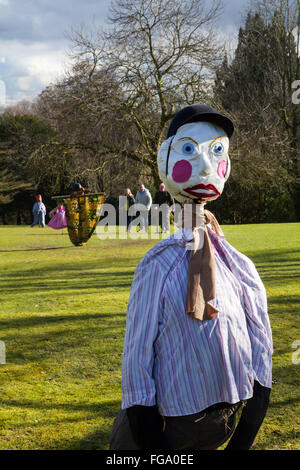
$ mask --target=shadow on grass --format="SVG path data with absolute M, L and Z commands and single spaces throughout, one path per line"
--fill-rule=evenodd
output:
M 52 411 L 61 410 L 68 413 L 81 412 L 87 413 L 83 417 L 75 418 L 69 418 L 59 417 L 56 424 L 65 423 L 69 423 L 72 427 L 72 423 L 85 422 L 88 420 L 102 419 L 106 422 L 101 429 L 87 435 L 81 439 L 56 440 L 55 445 L 55 449 L 82 450 L 103 450 L 107 449 L 112 425 L 105 424 L 109 421 L 113 422 L 120 408 L 120 400 L 108 401 L 104 403 L 72 403 L 68 402 L 60 403 L 30 400 L 2 400 L 1 403 L 2 406 L 17 408 L 21 410 L 33 410 Z M 28 427 L 50 426 L 55 426 L 56 423 L 52 420 L 44 420 L 41 424 L 40 420 L 37 424 L 29 422 L 27 424 Z M 24 424 L 16 424 L 10 426 L 15 430 L 20 429 L 24 430 Z M 52 448 L 50 439 L 50 446 Z
M 286 306 L 289 304 L 300 304 L 300 294 L 298 295 L 292 295 L 272 296 L 268 296 L 268 301 L 269 305 L 275 305 Z
M 77 411 L 81 411 L 92 412 L 104 418 L 114 418 L 116 415 L 120 407 L 120 400 L 108 401 L 104 403 L 83 403 L 77 402 L 73 403 L 69 402 L 58 403 L 54 401 L 53 402 L 49 401 L 27 400 L 21 400 L 1 399 L 1 406 L 14 407 L 24 409 L 33 409 L 50 410 Z
M 89 314 L 91 313 L 83 314 L 75 314 L 71 313 L 67 315 L 52 316 L 48 315 L 42 316 L 33 316 L 21 318 L 8 318 L 5 320 L 0 320 L 0 328 L 21 328 L 45 326 L 53 324 L 57 324 L 63 322 L 70 322 L 73 326 L 76 321 L 82 321 L 86 322 L 90 320 L 110 319 L 113 317 L 126 316 L 126 312 L 122 312 L 118 313 L 101 313 Z
M 93 261 L 75 260 L 66 260 L 66 263 L 51 263 L 50 265 L 36 266 L 29 269 L 16 270 L 15 272 L 4 273 L 1 277 L 0 284 L 0 294 L 15 293 L 29 292 L 33 295 L 39 293 L 51 290 L 58 292 L 64 291 L 67 296 L 66 290 L 71 290 L 73 295 L 80 294 L 84 291 L 89 290 L 99 290 L 99 294 L 102 289 L 130 289 L 130 288 L 135 267 L 141 259 L 137 258 L 122 258 L 115 256 L 110 256 L 101 260 L 101 257 Z
M 290 386 L 298 385 L 300 391 L 300 368 L 299 364 L 294 364 L 290 363 L 288 366 L 286 363 L 279 366 L 273 367 L 272 372 L 274 381 L 279 384 Z M 292 354 L 294 350 L 291 347 L 290 351 L 291 355 L 291 360 L 292 362 Z
M 124 267 L 131 272 L 136 266 L 142 257 L 121 257 L 117 254 L 108 256 L 102 256 L 100 251 L 98 259 L 91 261 L 85 261 L 83 256 L 82 260 L 76 260 L 71 258 L 67 259 L 65 263 L 55 264 L 55 263 L 44 266 L 37 266 L 33 269 L 23 269 L 21 276 L 19 271 L 5 274 L 5 279 L 20 277 L 20 280 L 28 278 L 33 280 L 44 275 L 48 275 L 52 273 L 68 272 L 73 271 L 73 275 L 88 276 L 88 272 L 97 268 L 102 270 L 109 269 L 117 263 L 120 268 Z M 296 251 L 268 250 L 270 251 L 258 252 L 248 253 L 248 255 L 254 262 L 264 280 L 280 279 L 283 281 L 295 277 L 300 276 L 300 251 Z M 41 248 L 41 250 L 57 250 L 75 248 L 71 246 Z M 34 249 L 23 250 L 10 250 L 13 251 L 37 251 Z M 8 250 L 0 250 L 3 252 Z
M 289 316 L 289 320 L 296 325 L 296 320 L 298 327 L 298 322 L 297 317 L 293 319 L 292 314 L 298 313 L 300 305 L 300 295 L 283 295 L 279 296 L 268 296 L 268 310 L 270 315 L 274 316 L 278 315 L 283 316 L 282 320 L 286 319 L 288 315 L 291 315 L 291 319 Z
M 37 364 L 44 361 L 48 364 L 59 364 L 61 368 L 66 361 L 74 360 L 76 367 L 84 367 L 79 363 L 86 357 L 91 359 L 93 366 L 87 369 L 86 373 L 94 372 L 95 366 L 99 372 L 106 371 L 115 356 L 118 361 L 122 354 L 122 347 L 121 343 L 125 329 L 126 317 L 126 310 L 110 313 L 100 313 L 74 314 L 55 316 L 33 316 L 22 318 L 7 318 L 0 321 L 1 338 L 6 344 L 7 370 L 16 365 L 25 366 L 24 375 L 28 374 L 27 367 L 34 363 Z M 0 380 L 4 381 L 9 380 L 8 375 L 4 374 Z M 71 370 L 67 373 L 76 375 L 76 370 Z M 111 356 L 111 361 L 107 360 Z
M 24 249 L 3 250 L 0 250 L 0 253 L 21 252 L 35 252 L 40 251 L 55 250 L 59 250 L 72 248 L 72 246 L 64 246 L 62 247 L 39 247 Z
M 74 272 L 74 275 L 80 275 L 89 271 L 94 271 L 97 269 L 102 271 L 110 268 L 117 264 L 119 268 L 125 267 L 127 272 L 138 264 L 141 258 L 139 257 L 121 257 L 117 254 L 112 256 L 101 256 L 101 252 L 98 258 L 91 261 L 88 261 L 84 259 L 66 258 L 65 262 L 42 265 L 38 265 L 33 268 L 27 269 L 23 269 L 20 274 L 20 269 L 13 271 L 2 276 L 2 279 L 19 277 L 20 279 L 33 276 L 38 277 L 42 276 L 44 274 L 48 275 L 51 273 L 59 274 L 61 272 L 69 271 Z M 42 259 L 41 262 L 45 262 Z
M 294 404 L 296 404 L 300 402 L 300 396 L 296 398 L 292 398 L 280 401 L 271 401 L 270 406 L 270 408 L 281 408 L 281 407 L 285 408 Z
M 107 431 L 98 429 L 100 430 L 89 434 L 84 438 L 80 440 L 75 440 L 69 447 L 68 445 L 68 450 L 109 450 L 109 437 L 110 439 L 111 427 Z
M 257 263 L 282 262 L 293 261 L 297 260 L 300 261 L 300 251 L 297 249 L 288 250 L 276 249 L 272 249 L 268 250 L 247 251 L 247 256 L 254 260 Z
M 84 367 L 81 363 L 86 356 L 88 360 L 92 359 L 99 372 L 109 369 L 111 363 L 114 359 L 114 355 L 117 354 L 116 360 L 120 360 L 122 352 L 121 348 L 122 335 L 125 329 L 125 313 L 123 313 L 124 319 L 115 320 L 104 324 L 100 322 L 92 326 L 88 326 L 78 324 L 76 328 L 67 328 L 62 324 L 59 330 L 33 333 L 27 333 L 17 334 L 18 345 L 14 344 L 16 338 L 16 334 L 6 335 L 1 335 L 7 346 L 7 363 L 6 367 L 11 367 L 15 365 L 28 365 L 45 361 L 58 365 L 70 360 L 70 358 L 76 362 L 76 357 L 78 362 L 76 366 L 81 367 L 84 373 Z M 71 375 L 77 371 L 70 369 L 69 372 Z M 4 375 L 1 380 L 6 380 Z M 109 362 L 110 355 L 112 360 Z M 88 374 L 89 369 L 85 370 Z M 105 362 L 102 361 L 105 356 Z
M 270 280 L 279 279 L 283 281 L 300 276 L 300 250 L 263 250 L 265 251 L 246 252 L 247 256 L 253 261 L 257 269 L 263 280 L 267 281 Z
M 30 233 L 22 234 L 22 236 L 66 236 L 64 237 L 68 236 L 68 233 L 66 232 L 63 234 L 60 233 L 61 228 L 60 230 L 59 228 L 58 232 L 48 232 L 32 233 L 32 232 Z
M 102 289 L 109 289 L 111 290 L 123 288 L 130 289 L 133 274 L 129 273 L 125 274 L 120 274 L 117 273 L 103 274 L 96 273 L 93 277 L 90 273 L 90 277 L 83 280 L 83 275 L 68 276 L 68 280 L 54 279 L 42 282 L 41 279 L 31 279 L 31 281 L 26 282 L 22 281 L 16 285 L 16 282 L 6 283 L 0 289 L 0 294 L 2 290 L 6 294 L 11 293 L 16 293 L 28 292 L 32 295 L 39 293 L 50 291 L 56 291 L 59 295 L 59 291 L 64 291 L 64 295 L 68 296 L 67 291 L 78 291 L 76 292 L 72 292 L 71 295 L 81 295 L 82 291 L 89 290 L 91 294 L 94 291 L 98 291 L 100 295 Z

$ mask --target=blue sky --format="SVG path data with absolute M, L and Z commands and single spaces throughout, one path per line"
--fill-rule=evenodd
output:
M 13 104 L 23 99 L 31 100 L 44 88 L 50 83 L 58 79 L 68 67 L 67 49 L 70 44 L 66 36 L 72 27 L 87 26 L 93 22 L 103 24 L 108 13 L 110 0 L 0 0 L 0 106 Z M 230 47 L 234 48 L 237 31 L 250 0 L 224 0 L 224 11 L 220 24 L 220 29 L 224 35 Z M 5 87 L 6 93 L 2 92 Z

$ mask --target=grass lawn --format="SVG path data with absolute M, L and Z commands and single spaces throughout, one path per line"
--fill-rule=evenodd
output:
M 0 365 L 0 449 L 107 449 L 110 430 L 121 401 L 121 356 L 126 317 L 126 308 L 133 274 L 138 261 L 158 240 L 101 240 L 94 235 L 85 247 L 73 247 L 67 235 L 49 229 L 9 226 L 0 226 L 0 339 L 6 343 L 6 365 Z M 254 261 L 267 289 L 274 344 L 272 402 L 262 428 L 255 442 L 254 449 L 300 449 L 300 365 L 292 363 L 293 342 L 300 339 L 298 316 L 300 297 L 300 224 L 268 224 L 264 225 L 222 226 L 228 241 Z

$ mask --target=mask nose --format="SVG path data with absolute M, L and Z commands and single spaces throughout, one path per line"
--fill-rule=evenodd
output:
M 199 158 L 200 160 L 200 173 L 202 176 L 206 176 L 209 175 L 212 171 L 212 166 L 209 158 L 207 154 L 206 153 L 202 153 Z

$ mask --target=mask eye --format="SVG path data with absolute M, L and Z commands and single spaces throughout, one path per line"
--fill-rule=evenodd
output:
M 224 151 L 224 144 L 223 146 L 222 142 L 215 142 L 211 148 L 211 149 L 214 154 L 218 156 L 223 155 Z
M 185 155 L 191 155 L 193 154 L 195 149 L 195 145 L 191 142 L 187 142 L 189 143 L 185 143 L 182 147 L 182 153 Z

